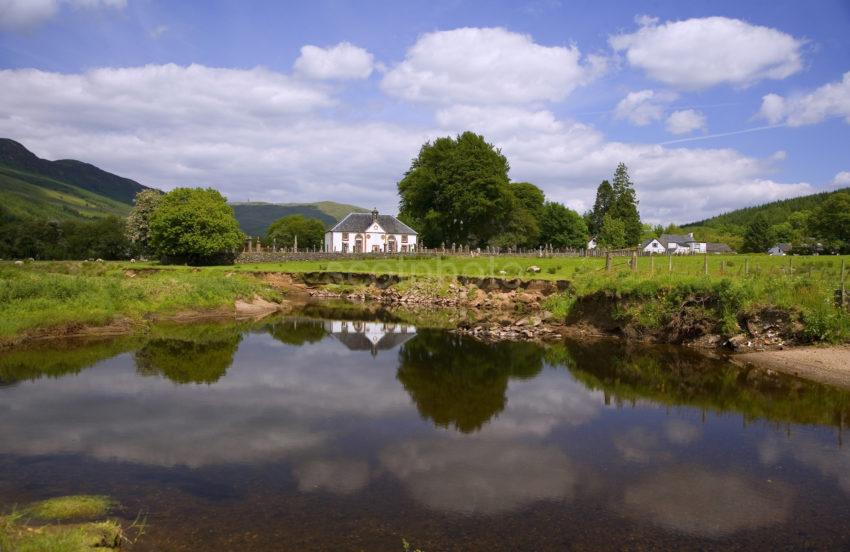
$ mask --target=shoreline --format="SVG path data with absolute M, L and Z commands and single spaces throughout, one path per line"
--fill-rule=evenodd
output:
M 780 350 L 743 353 L 735 354 L 730 357 L 736 364 L 771 370 L 829 385 L 850 389 L 850 344 L 841 345 L 813 346 L 805 346 Z

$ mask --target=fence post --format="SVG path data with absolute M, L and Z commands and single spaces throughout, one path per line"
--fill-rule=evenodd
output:
M 748 270 L 749 262 L 748 258 L 745 258 L 744 265 L 744 275 L 747 276 L 748 276 Z
M 631 265 L 631 269 L 634 273 L 637 269 L 637 250 L 632 251 Z
M 611 268 L 611 262 L 612 260 L 610 251 L 607 251 L 606 254 L 605 268 L 606 272 L 610 272 Z
M 847 304 L 846 285 L 845 261 L 846 260 L 842 259 L 841 264 L 840 289 L 839 295 L 840 303 L 840 308 L 846 308 Z
M 708 275 L 708 257 L 707 252 L 704 256 L 704 260 L 703 273 L 704 275 Z
M 672 273 L 673 268 L 672 259 L 673 257 L 671 253 L 668 253 L 668 273 Z
M 654 255 L 652 254 L 650 254 L 650 276 L 653 276 L 654 274 Z

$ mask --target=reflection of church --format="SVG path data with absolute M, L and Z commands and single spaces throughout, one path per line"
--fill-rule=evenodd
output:
M 402 344 L 415 335 L 416 331 L 415 326 L 392 322 L 339 321 L 325 321 L 325 329 L 351 350 L 369 350 L 374 357 L 379 350 L 390 350 Z

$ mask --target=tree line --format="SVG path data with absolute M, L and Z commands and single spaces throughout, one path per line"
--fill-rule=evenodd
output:
M 400 199 L 399 218 L 420 233 L 420 242 L 429 247 L 454 244 L 478 247 L 534 248 L 549 245 L 559 248 L 585 248 L 590 236 L 596 236 L 604 246 L 618 248 L 637 245 L 643 230 L 637 208 L 637 198 L 624 163 L 617 166 L 612 185 L 606 181 L 600 184 L 594 209 L 583 216 L 558 202 L 548 201 L 540 188 L 529 182 L 512 182 L 508 175 L 510 168 L 507 158 L 482 136 L 468 131 L 453 137 L 444 137 L 425 143 L 398 184 Z

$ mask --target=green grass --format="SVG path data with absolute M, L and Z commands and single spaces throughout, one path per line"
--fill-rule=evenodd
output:
M 725 335 L 740 331 L 737 321 L 743 314 L 769 306 L 801 313 L 806 337 L 812 341 L 840 342 L 850 340 L 850 315 L 835 308 L 832 298 L 839 285 L 842 257 L 772 257 L 764 255 L 708 256 L 708 274 L 704 274 L 703 256 L 673 257 L 671 271 L 667 257 L 638 257 L 636 270 L 631 270 L 628 257 L 614 257 L 611 270 L 606 272 L 604 258 L 470 257 L 447 257 L 297 261 L 197 268 L 158 265 L 154 263 L 28 263 L 23 266 L 0 262 L 0 339 L 18 334 L 32 328 L 75 323 L 104 324 L 118 316 L 140 321 L 147 314 L 214 308 L 233 304 L 235 298 L 274 297 L 274 292 L 249 274 L 273 272 L 354 272 L 399 275 L 406 278 L 397 286 L 400 291 L 415 289 L 419 292 L 441 297 L 451 294 L 450 283 L 457 276 L 568 280 L 572 291 L 546 299 L 545 307 L 559 317 L 567 316 L 578 297 L 600 292 L 622 300 L 616 315 L 638 327 L 655 328 L 663 326 L 683 303 L 695 298 L 708 299 L 706 315 L 718 320 Z M 338 291 L 357 291 L 358 287 L 340 283 Z M 129 269 L 139 273 L 134 279 L 124 275 Z M 529 266 L 540 266 L 540 272 L 528 273 Z M 850 256 L 844 258 L 850 273 Z
M 35 503 L 25 511 L 34 517 L 44 520 L 61 520 L 77 518 L 96 518 L 105 516 L 113 505 L 113 501 L 109 497 L 98 495 L 75 495 L 54 498 Z
M 257 280 L 248 276 L 211 270 L 180 270 L 137 272 L 132 278 L 119 263 L 45 262 L 17 266 L 10 263 L 0 263 L 0 339 L 9 338 L 35 328 L 60 327 L 75 324 L 103 325 L 120 318 L 141 322 L 147 315 L 176 313 L 185 310 L 202 310 L 222 308 L 232 308 L 236 298 L 249 299 L 256 295 L 273 300 L 277 299 L 277 294 Z
M 102 520 L 114 504 L 108 497 L 89 495 L 74 495 L 54 498 L 35 503 L 21 510 L 16 510 L 0 516 L 0 550 L 22 552 L 81 552 L 118 547 L 124 539 L 121 526 L 114 520 Z M 93 520 L 83 523 L 59 523 L 67 520 Z M 38 519 L 42 523 L 33 523 Z M 144 531 L 140 527 L 139 535 Z

